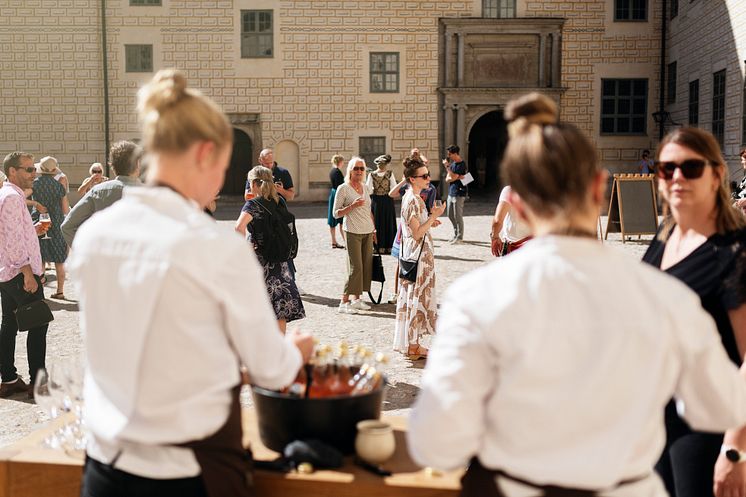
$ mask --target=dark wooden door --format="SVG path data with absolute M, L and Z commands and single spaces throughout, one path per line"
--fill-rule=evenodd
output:
M 252 152 L 252 143 L 250 137 L 244 132 L 234 127 L 234 138 L 233 149 L 228 170 L 226 174 L 225 182 L 221 191 L 221 195 L 239 195 L 243 196 L 248 172 L 253 165 L 251 164 Z

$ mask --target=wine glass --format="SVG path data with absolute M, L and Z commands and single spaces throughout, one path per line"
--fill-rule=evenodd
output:
M 51 218 L 49 214 L 47 213 L 40 213 L 39 217 L 39 221 L 42 226 L 46 228 L 50 227 L 51 225 Z M 51 239 L 48 234 L 48 230 L 41 239 L 43 240 L 47 240 Z
M 37 405 L 44 410 L 51 420 L 58 417 L 60 412 L 58 400 L 51 392 L 49 386 L 49 374 L 46 369 L 39 369 L 36 376 L 34 384 L 34 399 Z M 56 431 L 45 439 L 44 444 L 48 447 L 57 449 L 60 445 L 60 441 Z
M 443 203 L 443 201 L 438 199 L 434 201 L 434 207 L 440 209 L 442 207 Z

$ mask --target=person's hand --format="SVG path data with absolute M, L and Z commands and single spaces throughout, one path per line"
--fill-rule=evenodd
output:
M 365 203 L 365 201 L 363 197 L 360 197 L 358 198 L 350 204 L 352 209 L 360 207 L 364 205 Z
M 447 169 L 449 163 L 450 162 L 446 159 L 444 159 L 443 158 L 442 163 Z
M 746 198 L 742 198 L 744 199 L 738 199 L 735 203 L 735 205 L 739 208 L 743 210 L 745 207 L 746 209 Z
M 724 454 L 720 454 L 715 465 L 713 479 L 713 491 L 716 497 L 746 497 L 746 463 L 734 463 L 728 460 Z
M 48 224 L 44 225 L 42 223 L 38 222 L 34 225 L 34 226 L 37 236 L 40 236 L 44 234 L 50 229 L 51 225 L 52 224 Z
M 47 213 L 48 211 L 48 210 L 45 206 L 38 202 L 36 202 L 35 207 L 36 210 L 40 213 Z
M 29 275 L 24 272 L 24 282 L 23 289 L 28 293 L 32 294 L 36 292 L 38 288 L 38 284 L 33 274 Z
M 301 353 L 303 360 L 303 364 L 306 364 L 310 359 L 313 353 L 314 344 L 312 335 L 310 334 L 297 331 L 289 331 L 289 338 Z
M 436 227 L 440 225 L 441 225 L 441 221 L 437 219 L 435 219 L 432 224 L 432 227 Z
M 492 238 L 491 243 L 491 251 L 493 255 L 493 256 L 498 257 L 501 255 L 503 247 L 503 241 L 498 237 L 496 238 Z
M 378 243 L 377 234 L 375 231 L 371 234 L 373 234 L 373 243 L 376 244 Z

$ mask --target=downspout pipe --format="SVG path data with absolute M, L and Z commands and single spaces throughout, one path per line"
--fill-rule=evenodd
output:
M 662 141 L 665 133 L 665 102 L 666 80 L 666 49 L 667 27 L 667 0 L 661 0 L 662 5 L 661 20 L 660 60 L 660 76 L 659 99 L 658 109 L 660 118 L 658 123 L 659 129 L 659 142 Z
M 106 176 L 110 176 L 110 167 L 108 159 L 108 154 L 110 147 L 110 119 L 109 96 L 108 65 L 107 38 L 106 15 L 106 0 L 101 0 L 101 17 L 102 39 L 102 57 L 103 79 L 104 127 L 105 148 L 104 153 L 104 160 L 102 161 L 105 165 Z

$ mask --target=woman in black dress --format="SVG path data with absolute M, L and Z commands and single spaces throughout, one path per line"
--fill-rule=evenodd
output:
M 388 167 L 392 159 L 389 154 L 378 156 L 374 161 L 378 168 L 368 175 L 366 185 L 371 195 L 372 209 L 377 236 L 378 253 L 390 253 L 397 233 L 396 214 L 393 198 L 389 197 L 389 190 L 398 183 L 393 173 Z
M 337 242 L 335 231 L 335 227 L 338 226 L 340 238 L 344 241 L 344 234 L 342 226 L 342 218 L 334 218 L 333 211 L 334 201 L 336 194 L 337 188 L 345 182 L 344 175 L 341 169 L 345 159 L 340 155 L 334 155 L 331 160 L 332 166 L 329 175 L 331 186 L 330 193 L 328 199 L 328 223 L 332 242 L 330 247 L 335 248 L 344 249 L 345 247 Z
M 698 128 L 681 128 L 669 134 L 660 145 L 656 167 L 661 195 L 670 208 L 671 216 L 665 220 L 643 258 L 648 263 L 679 279 L 699 295 L 704 308 L 714 319 L 724 347 L 734 364 L 740 367 L 746 347 L 746 257 L 744 229 L 745 224 L 742 214 L 731 206 L 727 169 L 716 140 L 712 135 Z M 741 452 L 746 461 L 746 430 L 740 429 L 718 434 L 693 431 L 678 415 L 673 400 L 666 408 L 665 415 L 667 434 L 666 448 L 656 468 L 666 484 L 667 490 L 673 497 L 743 496 L 746 488 L 746 463 L 731 461 Z M 726 453 L 730 448 L 740 452 Z

